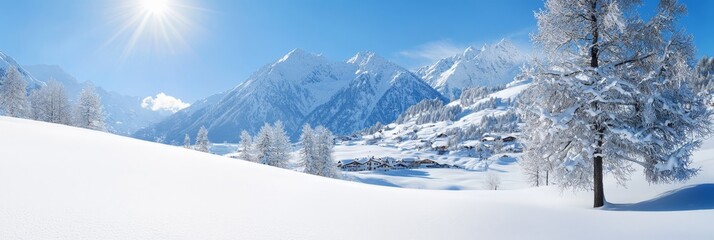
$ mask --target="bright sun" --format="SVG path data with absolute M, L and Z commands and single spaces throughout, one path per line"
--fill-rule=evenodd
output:
M 167 52 L 175 52 L 180 50 L 190 48 L 184 36 L 197 26 L 195 22 L 191 21 L 192 14 L 202 9 L 195 6 L 188 5 L 182 0 L 127 0 L 122 2 L 123 4 L 118 8 L 116 22 L 119 23 L 117 31 L 107 43 L 107 45 L 120 41 L 125 43 L 124 49 L 122 53 L 122 61 L 126 60 L 138 47 L 142 52 L 148 50 L 156 53 Z
M 150 14 L 155 15 L 162 15 L 166 13 L 166 12 L 170 10 L 170 5 L 169 0 L 140 0 L 141 5 L 144 11 L 145 11 Z

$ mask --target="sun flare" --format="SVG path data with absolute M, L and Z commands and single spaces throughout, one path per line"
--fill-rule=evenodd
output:
M 171 54 L 190 49 L 186 37 L 194 31 L 199 30 L 200 26 L 195 22 L 193 18 L 197 17 L 197 13 L 206 10 L 198 7 L 187 4 L 187 0 L 128 0 L 119 5 L 112 20 L 116 25 L 117 29 L 113 36 L 104 45 L 109 46 L 116 43 L 124 45 L 120 61 L 124 62 L 132 55 L 138 52 L 156 54 Z
M 144 12 L 154 15 L 162 15 L 169 11 L 171 6 L 169 0 L 139 0 L 142 8 Z

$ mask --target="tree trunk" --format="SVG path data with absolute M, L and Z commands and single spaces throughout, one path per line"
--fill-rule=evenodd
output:
M 597 118 L 596 121 L 594 130 L 597 131 L 597 147 L 595 150 L 593 165 L 593 171 L 594 201 L 593 205 L 595 208 L 604 206 L 603 170 L 603 155 L 604 135 L 605 129 L 603 125 L 602 125 Z M 597 1 L 591 1 L 591 8 L 592 15 L 591 16 L 592 45 L 590 48 L 590 66 L 593 68 L 599 68 L 599 50 L 598 46 L 599 38 L 598 19 L 596 15 L 597 9 Z M 596 110 L 600 109 L 596 100 L 593 104 Z
M 602 153 L 603 137 L 604 131 L 601 127 L 599 130 L 598 128 L 599 138 L 597 143 L 598 147 L 593 163 L 594 164 L 593 169 L 594 193 L 594 202 L 593 207 L 595 208 L 604 206 L 604 198 L 603 175 L 603 158 Z

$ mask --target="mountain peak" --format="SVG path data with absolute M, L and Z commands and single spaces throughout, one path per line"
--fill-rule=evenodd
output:
M 279 64 L 281 62 L 285 62 L 293 60 L 299 61 L 303 61 L 309 59 L 314 59 L 322 57 L 319 55 L 307 52 L 299 48 L 295 48 L 278 60 Z
M 379 65 L 390 64 L 390 62 L 373 52 L 369 51 L 362 51 L 360 52 L 359 52 L 347 61 L 347 63 L 362 66 L 362 67 L 370 65 L 370 66 Z

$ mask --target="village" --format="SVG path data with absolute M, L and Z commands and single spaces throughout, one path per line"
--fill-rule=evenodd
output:
M 459 168 L 455 165 L 441 164 L 431 159 L 407 158 L 397 159 L 390 157 L 375 158 L 374 156 L 367 158 L 358 158 L 351 160 L 339 160 L 337 167 L 344 171 L 383 171 L 404 169 L 425 168 Z

